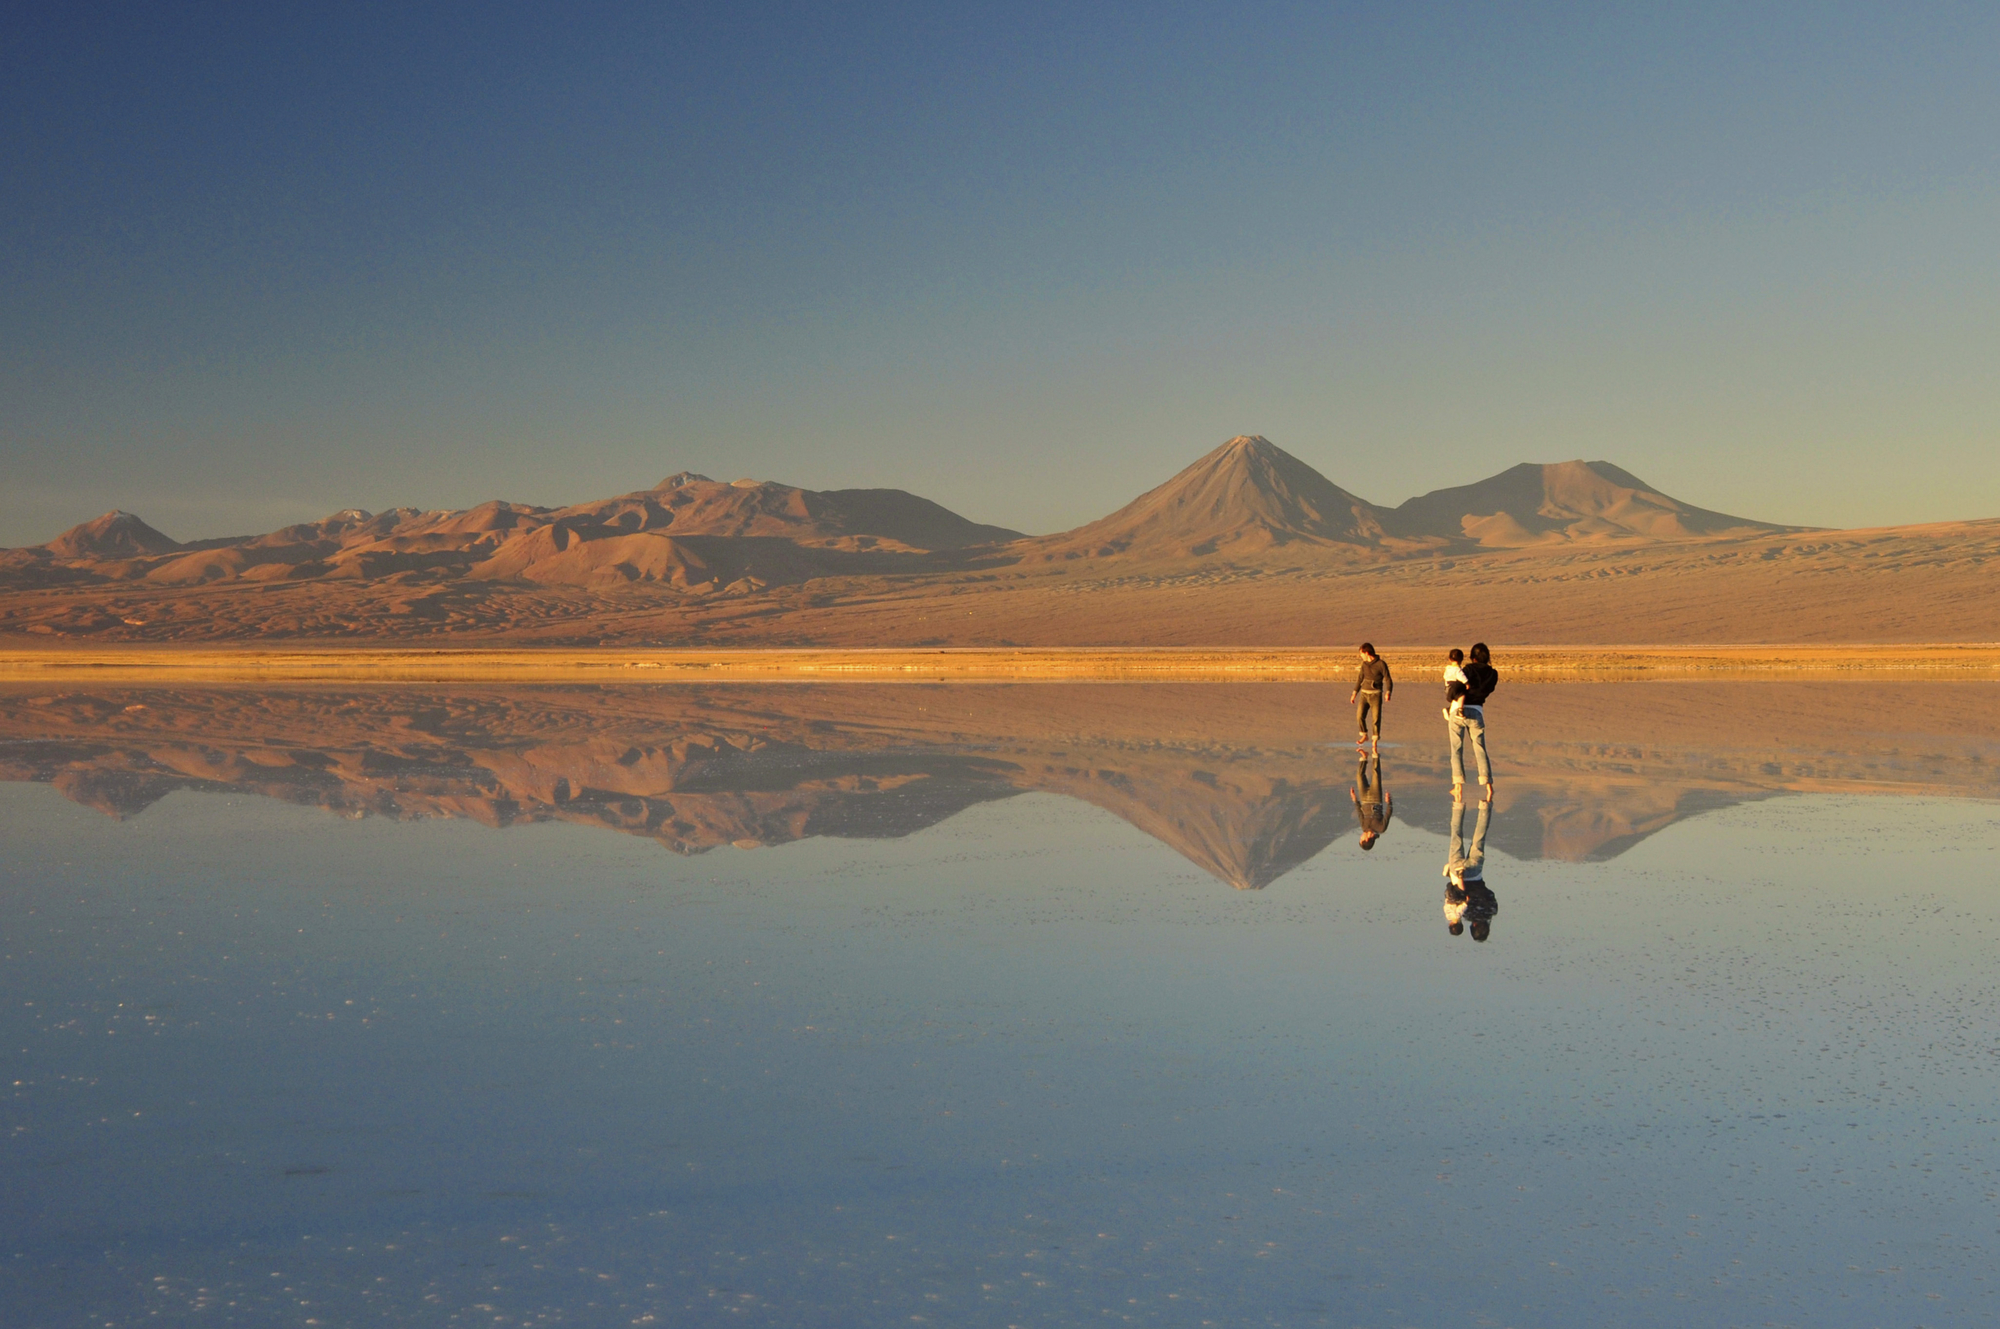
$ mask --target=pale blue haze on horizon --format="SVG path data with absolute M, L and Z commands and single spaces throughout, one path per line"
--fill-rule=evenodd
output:
M 254 7 L 16 9 L 0 44 L 0 546 L 36 542 L 112 506 L 134 510 L 179 539 L 260 530 L 348 506 L 465 506 L 493 497 L 554 504 L 643 487 L 680 468 L 819 486 L 900 485 L 985 521 L 1044 532 L 1098 517 L 1234 433 L 1262 433 L 1351 489 L 1384 503 L 1531 460 L 1609 458 L 1685 500 L 1773 521 L 1843 526 L 2000 516 L 2000 81 L 2000 11 L 1973 5 L 1484 9 L 1472 6 L 349 6 L 277 13 Z

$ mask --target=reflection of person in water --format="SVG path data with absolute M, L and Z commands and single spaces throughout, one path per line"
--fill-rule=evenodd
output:
M 1379 755 L 1371 760 L 1364 758 L 1358 762 L 1354 788 L 1350 794 L 1360 828 L 1359 844 L 1364 851 L 1369 850 L 1386 831 L 1393 816 L 1393 801 L 1384 784 Z
M 1452 810 L 1450 851 L 1444 874 L 1446 880 L 1444 910 L 1449 933 L 1459 936 L 1469 928 L 1474 941 L 1483 943 L 1490 936 L 1491 921 L 1498 911 L 1497 899 L 1483 881 L 1483 861 L 1491 811 L 1491 797 L 1479 802 L 1471 845 L 1465 843 L 1463 835 L 1464 802 L 1454 799 Z

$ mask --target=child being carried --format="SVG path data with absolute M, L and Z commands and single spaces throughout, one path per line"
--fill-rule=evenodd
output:
M 1463 699 L 1466 694 L 1468 680 L 1463 668 L 1464 652 L 1457 648 L 1452 648 L 1448 653 L 1448 662 L 1441 675 L 1447 686 L 1444 712 L 1448 718 L 1462 714 Z

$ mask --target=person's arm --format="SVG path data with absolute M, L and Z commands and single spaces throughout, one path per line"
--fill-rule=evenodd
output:
M 1380 660 L 1382 671 L 1384 691 L 1384 701 L 1390 700 L 1393 694 L 1394 683 L 1392 675 L 1385 660 Z

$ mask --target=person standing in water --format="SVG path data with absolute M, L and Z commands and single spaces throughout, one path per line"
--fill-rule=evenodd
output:
M 1380 731 L 1383 707 L 1393 694 L 1393 679 L 1387 664 L 1380 659 L 1372 643 L 1364 642 L 1359 647 L 1360 663 L 1350 701 L 1355 705 L 1358 734 L 1357 752 L 1366 749 L 1372 740 L 1375 751 L 1379 754 Z
M 1350 792 L 1360 829 L 1359 844 L 1364 851 L 1372 849 L 1375 843 L 1386 831 L 1393 816 L 1393 798 L 1385 788 L 1379 755 L 1371 759 L 1365 756 L 1358 763 L 1354 789 Z
M 1450 745 L 1453 793 L 1456 798 L 1465 781 L 1463 749 L 1469 742 L 1473 749 L 1480 784 L 1486 788 L 1489 798 L 1495 785 L 1485 738 L 1484 704 L 1498 683 L 1497 671 L 1491 666 L 1489 649 L 1483 642 L 1472 645 L 1463 672 L 1465 682 L 1449 682 L 1446 715 Z

